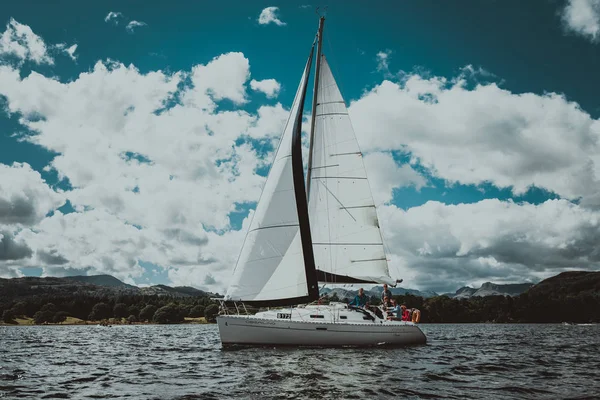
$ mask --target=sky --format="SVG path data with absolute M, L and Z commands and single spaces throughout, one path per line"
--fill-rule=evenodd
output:
M 152 2 L 37 2 L 25 0 L 3 4 L 0 15 L 0 277 L 110 274 L 130 284 L 186 285 L 221 293 L 226 289 L 318 27 L 317 4 L 289 1 Z M 599 270 L 600 259 L 600 0 L 478 1 L 450 2 L 426 1 L 378 1 L 370 2 L 328 1 L 323 50 L 348 106 L 378 207 L 392 277 L 404 279 L 403 287 L 446 292 L 487 282 L 504 283 L 535 282 L 568 270 Z M 306 106 L 305 132 L 310 120 L 310 105 Z

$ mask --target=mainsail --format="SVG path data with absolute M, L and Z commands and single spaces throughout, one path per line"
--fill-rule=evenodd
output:
M 321 58 L 316 101 L 314 129 L 312 137 L 309 171 L 309 213 L 314 253 L 318 281 L 330 283 L 396 283 L 390 276 L 374 202 L 365 170 L 361 152 L 352 127 L 347 108 L 324 55 Z
M 225 300 L 239 301 L 260 306 L 293 305 L 318 299 L 318 291 L 308 214 L 302 159 L 301 136 L 302 116 L 307 84 L 313 56 L 314 43 L 291 109 L 289 118 L 280 141 L 274 160 L 241 251 Z

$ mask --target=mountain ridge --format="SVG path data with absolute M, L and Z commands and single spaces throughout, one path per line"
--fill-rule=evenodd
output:
M 514 297 L 519 295 L 525 292 L 535 285 L 531 283 L 507 284 L 497 284 L 490 282 L 486 282 L 478 289 L 466 286 L 459 289 L 453 294 L 447 294 L 450 298 L 464 299 L 472 297 L 482 297 L 500 295 Z
M 165 285 L 156 285 L 145 287 L 140 287 L 128 284 L 111 275 L 101 275 L 58 277 L 40 277 L 0 278 L 0 290 L 6 294 L 12 294 L 17 296 L 46 294 L 51 292 L 82 293 L 98 297 L 109 295 L 148 295 L 182 297 L 209 296 L 218 297 L 218 295 L 188 286 L 180 286 L 172 287 Z
M 0 287 L 7 287 L 6 282 L 12 282 L 14 287 L 45 288 L 44 292 L 52 288 L 63 288 L 64 290 L 101 292 L 105 289 L 112 292 L 117 292 L 125 294 L 154 295 L 168 295 L 177 297 L 200 296 L 209 295 L 218 297 L 218 295 L 189 286 L 177 286 L 173 287 L 161 284 L 143 287 L 128 284 L 111 275 L 105 274 L 98 275 L 82 275 L 63 277 L 40 277 L 0 278 Z M 473 288 L 466 286 L 457 289 L 455 293 L 441 294 L 451 298 L 460 299 L 467 299 L 473 297 L 483 297 L 500 295 L 514 297 L 532 290 L 536 293 L 546 290 L 551 286 L 565 287 L 574 285 L 580 287 L 586 287 L 587 278 L 597 273 L 600 278 L 600 272 L 572 271 L 562 273 L 542 281 L 537 284 L 528 283 L 508 284 L 497 284 L 490 282 L 483 283 L 480 288 Z M 390 289 L 393 295 L 411 295 L 426 298 L 436 297 L 441 295 L 433 291 L 422 291 L 414 289 L 398 287 Z M 335 293 L 339 299 L 352 299 L 357 293 L 359 289 L 339 288 L 324 288 L 320 290 L 321 295 L 327 295 L 331 296 Z M 369 296 L 380 297 L 383 290 L 382 286 L 376 286 L 364 292 Z M 596 278 L 592 278 L 592 285 L 596 283 Z M 568 280 L 568 283 L 562 284 L 561 280 Z

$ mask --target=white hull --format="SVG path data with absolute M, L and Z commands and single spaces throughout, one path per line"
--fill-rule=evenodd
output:
M 298 314 L 292 313 L 293 319 L 278 319 L 272 317 L 277 315 L 277 310 L 270 312 L 260 313 L 256 315 L 221 315 L 216 317 L 223 346 L 236 345 L 280 345 L 303 346 L 363 346 L 386 345 L 413 345 L 426 343 L 426 338 L 422 331 L 413 322 L 389 321 L 376 318 L 372 321 L 355 321 L 355 317 L 348 321 L 327 319 L 322 321 L 297 320 Z M 321 306 L 321 311 L 325 316 L 329 316 L 327 312 Z M 354 311 L 352 314 L 362 315 Z

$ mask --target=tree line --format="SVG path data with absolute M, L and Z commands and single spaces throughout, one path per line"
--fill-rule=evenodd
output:
M 573 271 L 559 274 L 540 283 L 517 297 L 501 296 L 471 297 L 464 300 L 442 296 L 424 298 L 408 294 L 394 296 L 399 303 L 421 310 L 421 322 L 436 323 L 475 323 L 479 322 L 518 323 L 553 323 L 562 322 L 585 323 L 600 323 L 600 272 L 587 272 Z M 61 322 L 70 316 L 89 321 L 99 321 L 111 318 L 124 319 L 130 322 L 177 323 L 188 317 L 204 317 L 209 321 L 214 321 L 219 309 L 216 303 L 207 296 L 178 297 L 167 295 L 120 294 L 99 288 L 90 293 L 89 288 L 67 287 L 56 289 L 19 283 L 0 287 L 0 315 L 5 322 L 12 323 L 16 317 L 23 316 L 33 318 L 36 323 Z M 370 303 L 376 305 L 380 303 L 379 297 L 371 297 Z M 340 301 L 335 292 L 327 301 Z M 249 309 L 251 313 L 257 310 Z
M 120 320 L 124 319 L 128 322 L 181 323 L 187 317 L 197 318 L 204 317 L 210 322 L 214 322 L 219 309 L 217 304 L 207 296 L 189 297 L 158 296 L 138 295 L 126 295 L 94 297 L 78 293 L 72 295 L 62 294 L 58 295 L 48 294 L 8 301 L 0 302 L 0 314 L 5 323 L 14 323 L 17 317 L 28 317 L 33 319 L 36 324 L 49 323 L 59 323 L 64 321 L 69 317 L 73 317 L 87 321 L 101 321 L 113 318 Z

